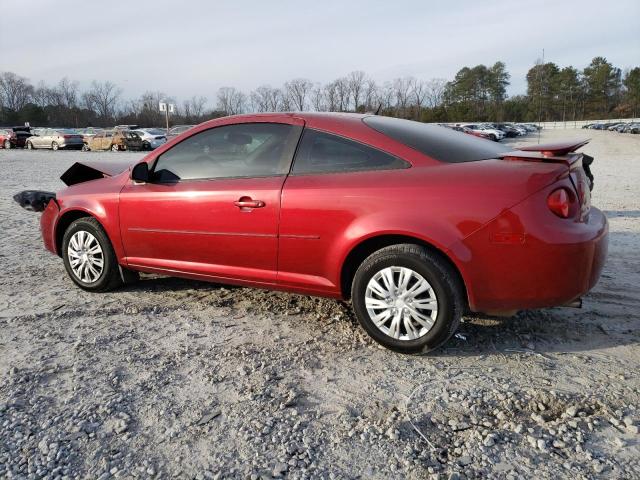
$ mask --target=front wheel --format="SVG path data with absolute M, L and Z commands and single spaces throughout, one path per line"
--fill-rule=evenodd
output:
M 353 307 L 360 324 L 375 341 L 394 351 L 407 354 L 425 353 L 442 345 L 454 334 L 459 324 L 463 309 L 462 288 L 456 272 L 444 259 L 420 246 L 411 244 L 399 244 L 384 248 L 369 256 L 357 269 L 352 285 L 352 297 Z
M 84 290 L 98 292 L 111 290 L 122 283 L 115 254 L 109 238 L 97 220 L 90 217 L 83 217 L 73 222 L 67 229 L 63 237 L 62 252 L 65 268 L 68 274 L 75 283 Z
M 113 144 L 111 147 L 111 151 L 115 152 L 119 151 L 119 148 L 117 144 Z
M 86 152 L 90 150 L 89 146 L 85 143 L 84 142 L 81 150 L 84 152 Z
M 11 147 L 11 145 L 10 140 L 5 140 L 3 144 L 4 148 L 6 149 L 10 149 Z
M 26 148 L 29 150 L 32 150 L 34 148 L 32 142 L 28 141 L 26 144 Z

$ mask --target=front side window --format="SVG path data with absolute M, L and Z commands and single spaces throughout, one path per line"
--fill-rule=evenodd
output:
M 396 157 L 372 147 L 338 136 L 306 128 L 295 161 L 292 174 L 335 173 L 362 171 L 397 169 L 407 168 L 411 165 Z
M 186 180 L 245 177 L 260 177 L 282 175 L 287 173 L 302 128 L 287 124 L 267 123 L 247 123 L 222 126 L 200 132 L 184 140 L 159 156 L 154 167 L 153 179 L 158 182 L 171 182 Z

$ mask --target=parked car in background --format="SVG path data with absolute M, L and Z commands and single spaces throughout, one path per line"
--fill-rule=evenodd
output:
M 485 124 L 464 124 L 460 126 L 466 127 L 475 132 L 484 132 L 488 134 L 490 139 L 494 141 L 498 141 L 502 140 L 505 136 L 504 132 L 490 127 Z
M 513 125 L 505 123 L 500 123 L 496 124 L 492 124 L 496 129 L 500 130 L 505 133 L 506 137 L 511 138 L 517 137 L 518 136 L 522 134 L 520 130 L 516 129 Z
M 111 150 L 113 151 L 126 150 L 123 133 L 109 130 L 107 131 L 97 132 L 93 137 L 85 138 L 83 149 L 83 151 L 96 150 Z
M 166 133 L 162 130 L 155 128 L 146 128 L 142 129 L 137 129 L 133 131 L 140 136 L 142 140 L 142 148 L 145 150 L 152 150 L 158 147 L 167 142 Z
M 10 148 L 10 132 L 6 130 L 0 129 L 0 148 Z
M 478 130 L 473 130 L 467 127 L 462 126 L 458 125 L 453 125 L 451 126 L 447 125 L 447 127 L 457 131 L 461 132 L 478 137 L 490 140 L 493 140 L 490 135 L 491 134 Z
M 189 130 L 195 126 L 193 125 L 177 125 L 169 129 L 166 136 L 167 136 L 167 141 L 168 141 L 181 134 Z
M 124 146 L 127 151 L 139 151 L 144 150 L 143 141 L 139 134 L 134 131 L 123 131 L 119 133 L 123 136 Z
M 9 134 L 8 138 L 4 140 L 3 144 L 3 148 L 7 149 L 14 148 L 24 148 L 26 144 L 27 139 L 32 135 L 30 127 L 18 126 L 20 127 L 12 127 L 4 130 Z
M 26 149 L 51 149 L 55 151 L 61 149 L 81 149 L 83 146 L 83 136 L 70 129 L 37 129 L 33 131 L 34 135 L 30 136 L 26 141 Z
M 140 127 L 137 125 L 117 125 L 111 130 L 117 131 L 130 130 L 134 130 Z
M 102 132 L 106 129 L 101 128 L 89 127 L 85 127 L 87 128 L 80 129 L 79 128 L 78 133 L 82 134 L 86 138 L 95 136 L 98 132 Z
M 640 134 L 640 123 L 631 123 L 625 128 L 624 133 L 639 134 Z

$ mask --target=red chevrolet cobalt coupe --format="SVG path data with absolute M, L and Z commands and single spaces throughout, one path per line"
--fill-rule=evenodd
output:
M 587 142 L 534 146 L 518 150 L 438 126 L 372 115 L 303 113 L 250 115 L 221 118 L 201 124 L 155 150 L 134 167 L 111 160 L 101 163 L 75 163 L 61 178 L 69 187 L 56 194 L 24 191 L 15 198 L 28 208 L 44 211 L 40 222 L 46 249 L 62 257 L 69 276 L 81 289 L 104 292 L 137 277 L 136 272 L 150 272 L 194 279 L 350 299 L 360 324 L 376 341 L 393 350 L 406 353 L 426 352 L 442 344 L 453 335 L 465 310 L 505 315 L 523 309 L 574 304 L 596 284 L 606 256 L 608 228 L 604 214 L 590 206 L 590 179 L 583 168 L 583 155 L 573 152 Z

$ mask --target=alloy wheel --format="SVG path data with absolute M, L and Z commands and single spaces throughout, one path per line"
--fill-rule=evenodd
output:
M 103 251 L 97 239 L 91 233 L 81 230 L 73 234 L 69 242 L 67 252 L 69 263 L 74 274 L 79 280 L 85 283 L 94 283 L 99 279 L 104 269 L 104 256 Z
M 434 290 L 424 277 L 414 270 L 404 267 L 391 266 L 383 269 L 376 273 L 368 282 L 365 295 L 365 305 L 370 319 L 381 332 L 388 336 L 398 340 L 414 340 L 420 338 L 428 333 L 434 325 L 438 314 L 438 303 Z

